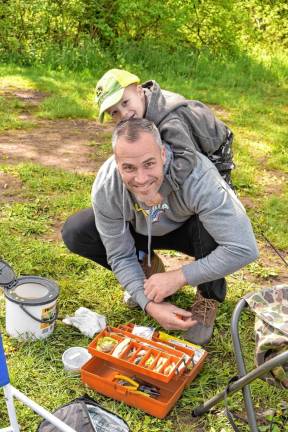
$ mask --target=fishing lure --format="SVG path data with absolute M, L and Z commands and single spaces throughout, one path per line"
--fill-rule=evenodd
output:
M 118 341 L 108 336 L 104 336 L 106 337 L 99 338 L 98 342 L 97 340 L 96 350 L 102 352 L 109 353 L 118 343 Z
M 118 358 L 123 353 L 126 348 L 130 343 L 131 342 L 131 338 L 128 338 L 128 337 L 124 339 L 117 345 L 112 354 L 112 356 Z

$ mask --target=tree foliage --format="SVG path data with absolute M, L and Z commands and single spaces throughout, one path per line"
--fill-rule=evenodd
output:
M 0 7 L 0 54 L 9 58 L 9 56 L 23 58 L 27 61 L 40 61 L 46 50 L 53 47 L 57 49 L 80 48 L 89 43 L 102 48 L 116 49 L 121 43 L 131 41 L 138 43 L 144 42 L 174 50 L 180 47 L 187 47 L 197 53 L 206 50 L 214 54 L 229 53 L 244 49 L 255 43 L 263 43 L 271 47 L 278 44 L 287 49 L 288 18 L 287 16 L 288 6 L 285 0 L 156 0 L 152 3 L 148 0 L 133 1 L 129 0 L 2 0 Z

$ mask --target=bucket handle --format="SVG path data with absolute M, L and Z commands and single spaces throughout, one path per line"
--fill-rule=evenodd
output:
M 31 314 L 24 306 L 23 304 L 19 304 L 20 308 L 30 317 L 40 323 L 44 323 L 51 324 L 57 319 L 58 315 L 58 310 L 56 310 L 56 312 L 54 316 L 52 318 L 48 319 L 40 319 Z

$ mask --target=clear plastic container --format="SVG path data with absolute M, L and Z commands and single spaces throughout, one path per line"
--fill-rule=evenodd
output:
M 80 347 L 71 347 L 64 352 L 62 356 L 62 360 L 64 367 L 64 369 L 73 373 L 80 373 L 80 370 L 83 365 L 92 357 L 91 355 L 86 348 Z

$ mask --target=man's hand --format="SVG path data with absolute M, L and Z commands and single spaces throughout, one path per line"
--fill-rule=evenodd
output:
M 149 302 L 144 310 L 157 321 L 164 329 L 169 330 L 187 330 L 197 323 L 191 318 L 192 316 L 191 312 L 187 311 L 167 302 L 159 303 Z
M 176 270 L 163 273 L 157 273 L 151 276 L 144 281 L 144 292 L 148 299 L 156 303 L 160 303 L 167 297 L 173 294 L 179 290 L 183 286 L 187 283 L 183 273 L 181 269 Z

